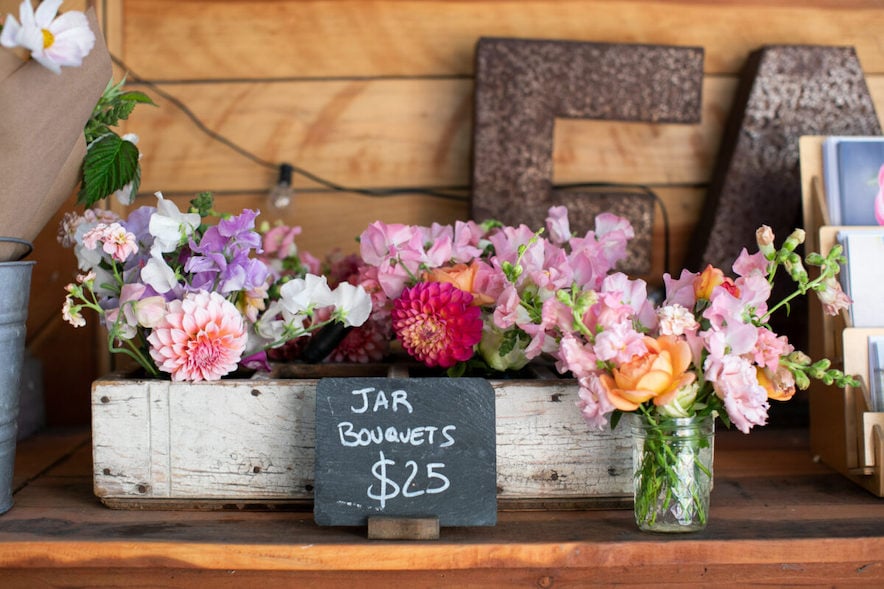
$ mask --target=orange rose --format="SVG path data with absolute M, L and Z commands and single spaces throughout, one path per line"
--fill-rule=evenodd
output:
M 635 357 L 630 361 L 612 370 L 612 375 L 601 375 L 600 380 L 606 391 L 608 398 L 614 406 L 622 411 L 635 411 L 641 404 L 653 398 L 655 405 L 664 405 L 672 400 L 681 388 L 694 382 L 696 375 L 687 371 L 692 359 L 690 347 L 687 342 L 674 336 L 661 336 L 656 339 L 645 336 L 645 343 L 649 351 L 646 355 Z
M 468 265 L 462 263 L 447 267 L 436 268 L 424 273 L 422 279 L 427 282 L 445 282 L 450 283 L 459 289 L 473 295 L 473 300 L 472 304 L 477 306 L 493 304 L 495 300 L 488 296 L 474 291 L 474 285 L 476 274 L 479 268 L 479 263 L 475 260 Z

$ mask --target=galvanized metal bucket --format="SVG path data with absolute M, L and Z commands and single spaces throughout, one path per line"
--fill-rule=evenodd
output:
M 12 507 L 12 484 L 16 442 L 17 420 L 20 402 L 20 385 L 25 338 L 31 274 L 35 261 L 10 261 L 0 263 L 0 514 L 4 513 Z M 18 239 L 0 237 L 0 242 L 20 243 L 26 250 L 19 260 L 27 255 L 32 249 L 31 243 Z

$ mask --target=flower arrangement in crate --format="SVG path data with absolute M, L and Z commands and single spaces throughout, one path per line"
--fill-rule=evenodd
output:
M 217 380 L 241 367 L 266 367 L 266 352 L 335 322 L 354 327 L 366 321 L 372 303 L 363 288 L 343 282 L 332 290 L 324 277 L 307 272 L 297 277 L 281 276 L 256 256 L 262 241 L 255 229 L 256 211 L 244 210 L 236 216 L 214 212 L 212 195 L 205 193 L 194 199 L 186 213 L 158 193 L 158 206 L 141 206 L 122 219 L 110 211 L 88 210 L 82 215 L 68 212 L 58 235 L 62 243 L 73 247 L 82 273 L 68 287 L 62 313 L 71 325 L 84 326 L 83 309 L 95 311 L 107 329 L 109 350 L 133 358 L 151 377 L 167 376 L 176 381 Z

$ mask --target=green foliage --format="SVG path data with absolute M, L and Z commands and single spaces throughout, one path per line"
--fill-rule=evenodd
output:
M 86 207 L 90 207 L 114 192 L 130 185 L 131 196 L 135 195 L 140 184 L 141 174 L 138 160 L 139 152 L 134 143 L 123 140 L 111 127 L 117 126 L 121 120 L 127 120 L 137 104 L 150 104 L 156 106 L 147 95 L 138 91 L 121 91 L 126 78 L 117 83 L 109 82 L 84 129 L 87 151 L 83 161 L 81 186 L 77 201 Z
M 213 214 L 213 194 L 210 192 L 200 192 L 195 198 L 190 201 L 190 211 L 198 213 L 203 218 L 207 217 Z

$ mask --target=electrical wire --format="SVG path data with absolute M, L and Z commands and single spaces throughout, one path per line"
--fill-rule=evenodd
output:
M 189 119 L 198 130 L 213 140 L 226 146 L 243 157 L 262 167 L 276 171 L 282 164 L 269 161 L 248 150 L 206 125 L 183 101 L 164 90 L 156 83 L 140 76 L 118 57 L 111 54 L 112 62 L 127 72 L 127 76 L 137 83 L 148 87 L 151 91 L 169 101 Z M 293 172 L 316 183 L 330 191 L 354 193 L 372 197 L 385 197 L 409 194 L 420 194 L 452 200 L 461 201 L 469 200 L 470 186 L 457 186 L 434 189 L 414 187 L 405 187 L 372 189 L 349 187 L 331 181 L 293 164 L 290 164 Z M 553 185 L 553 189 L 573 189 L 578 188 L 601 189 L 610 188 L 639 190 L 651 197 L 660 210 L 663 223 L 663 238 L 664 244 L 663 261 L 664 271 L 669 273 L 670 257 L 670 223 L 667 209 L 664 202 L 651 187 L 645 184 L 608 182 L 601 181 Z M 214 191 L 215 194 L 233 194 L 247 191 Z M 468 194 L 458 194 L 452 191 L 466 192 Z M 165 192 L 170 196 L 175 196 L 173 192 Z
M 153 92 L 170 102 L 178 109 L 203 133 L 215 141 L 222 144 L 258 165 L 273 170 L 278 170 L 280 164 L 269 161 L 246 149 L 208 126 L 182 101 L 173 95 L 160 88 L 157 84 L 138 75 L 124 62 L 114 55 L 110 55 L 112 60 L 119 67 L 128 72 L 127 76 L 139 84 L 146 86 Z M 369 189 L 344 186 L 326 179 L 294 164 L 290 164 L 293 172 L 333 191 L 358 193 L 368 196 L 392 196 L 406 194 L 421 194 L 455 200 L 467 200 L 468 196 L 424 188 L 403 188 Z M 452 187 L 451 190 L 460 190 L 469 191 L 469 186 L 462 187 Z

